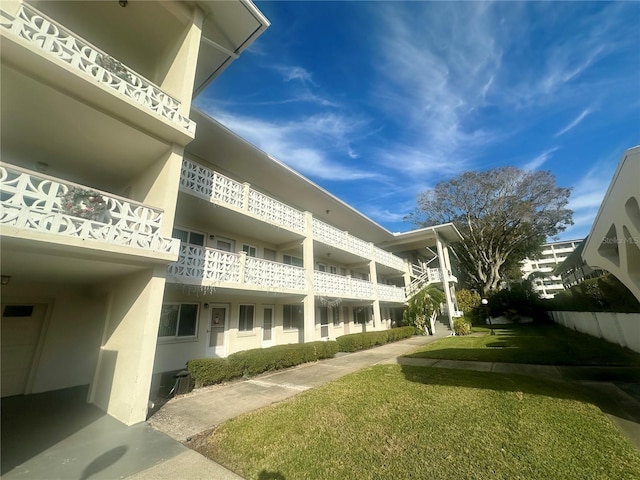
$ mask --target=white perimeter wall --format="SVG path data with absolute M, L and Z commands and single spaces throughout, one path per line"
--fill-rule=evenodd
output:
M 620 313 L 598 312 L 570 312 L 557 311 L 550 312 L 554 321 L 568 328 L 597 337 L 630 349 L 640 353 L 640 313 Z

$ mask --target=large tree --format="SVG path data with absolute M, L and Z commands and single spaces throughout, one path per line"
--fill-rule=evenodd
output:
M 513 269 L 522 260 L 528 256 L 534 256 L 546 239 L 556 235 L 572 223 L 572 210 L 566 209 L 571 189 L 558 187 L 554 175 L 547 171 L 526 171 L 513 167 L 501 167 L 481 172 L 472 171 L 464 173 L 455 178 L 438 183 L 433 189 L 421 193 L 418 197 L 416 210 L 407 218 L 418 226 L 425 227 L 451 222 L 457 227 L 464 240 L 452 248 L 469 286 L 485 295 L 498 287 L 506 272 Z

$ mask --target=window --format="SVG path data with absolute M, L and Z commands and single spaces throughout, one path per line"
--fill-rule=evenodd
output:
M 265 260 L 274 261 L 276 260 L 276 251 L 266 248 L 264 248 L 263 251 L 263 257 Z
M 355 324 L 364 324 L 369 322 L 371 318 L 370 307 L 354 307 L 353 312 L 353 320 Z
M 198 312 L 198 304 L 164 304 L 162 307 L 158 337 L 196 337 Z
M 240 305 L 239 314 L 239 319 L 238 330 L 241 332 L 249 332 L 253 331 L 254 319 L 254 305 Z
M 245 244 L 243 244 L 242 251 L 246 253 L 248 257 L 249 256 L 252 257 L 256 257 L 257 255 L 257 251 L 256 247 Z
M 339 306 L 333 306 L 329 308 L 331 308 L 331 313 L 334 327 L 335 326 L 336 327 L 340 326 Z
M 205 240 L 205 235 L 201 233 L 197 232 L 190 231 L 178 228 L 174 228 L 172 236 L 175 238 L 180 239 L 183 243 L 187 243 L 193 245 L 204 246 Z
M 321 272 L 326 272 L 326 265 L 322 263 L 317 263 L 317 270 Z
M 283 326 L 284 330 L 289 330 L 298 329 L 302 328 L 304 320 L 303 308 L 302 305 L 284 305 L 283 314 Z
M 215 248 L 226 252 L 232 252 L 234 247 L 234 243 L 233 240 L 225 239 L 227 238 L 216 237 L 215 242 Z
M 295 266 L 303 267 L 303 259 L 298 257 L 287 255 L 283 255 L 283 263 Z
M 334 265 L 330 265 L 329 268 L 329 273 L 334 274 L 338 274 L 338 267 Z

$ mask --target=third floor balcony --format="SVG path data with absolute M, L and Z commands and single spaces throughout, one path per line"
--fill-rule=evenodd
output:
M 2 59 L 10 68 L 2 72 L 9 82 L 3 89 L 29 88 L 19 78 L 13 79 L 13 69 L 26 75 L 84 102 L 135 124 L 140 128 L 160 137 L 182 145 L 192 140 L 195 134 L 195 123 L 182 113 L 180 101 L 131 68 L 52 18 L 30 5 L 21 2 L 17 10 L 10 13 L 3 8 L 0 12 L 0 31 L 2 35 Z M 135 43 L 130 46 L 130 51 L 142 50 L 142 45 Z M 129 35 L 134 32 L 127 31 L 123 28 L 122 35 Z M 52 2 L 42 7 L 60 3 Z

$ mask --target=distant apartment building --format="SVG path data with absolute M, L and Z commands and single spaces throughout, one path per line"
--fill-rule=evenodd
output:
M 537 259 L 525 259 L 522 263 L 521 269 L 523 274 L 523 279 L 531 279 L 534 290 L 540 297 L 545 299 L 552 298 L 558 293 L 564 290 L 564 286 L 561 277 L 553 273 L 556 267 L 564 262 L 564 261 L 580 244 L 583 241 L 581 239 L 549 243 L 542 246 L 542 251 Z

